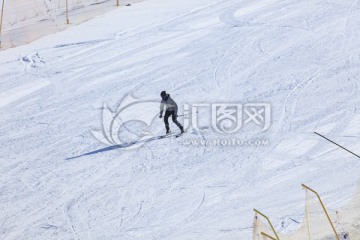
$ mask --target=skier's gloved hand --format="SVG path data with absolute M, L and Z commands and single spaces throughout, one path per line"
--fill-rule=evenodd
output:
M 162 118 L 162 115 L 160 115 L 159 118 Z

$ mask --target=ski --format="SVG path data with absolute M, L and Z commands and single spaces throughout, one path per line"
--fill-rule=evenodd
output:
M 161 135 L 156 138 L 158 139 L 169 138 L 176 135 L 177 134 L 172 133 L 168 133 L 170 134 Z
M 175 138 L 181 137 L 185 132 L 177 134 L 176 133 Z
M 183 133 L 171 133 L 163 135 L 158 136 L 157 139 L 170 138 L 177 138 L 183 135 L 185 132 Z

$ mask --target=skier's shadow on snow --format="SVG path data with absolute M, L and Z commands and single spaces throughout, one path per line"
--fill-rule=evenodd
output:
M 70 160 L 95 154 L 106 152 L 118 149 L 122 149 L 127 148 L 136 144 L 143 143 L 151 142 L 152 141 L 161 139 L 171 137 L 171 135 L 169 136 L 164 135 L 159 137 L 159 136 L 146 139 L 137 141 L 134 141 L 122 144 L 116 145 L 111 146 L 103 148 L 93 151 L 80 155 L 64 159 L 66 160 Z

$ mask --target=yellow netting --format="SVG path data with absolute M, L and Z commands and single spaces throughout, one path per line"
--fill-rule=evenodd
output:
M 337 239 L 333 229 L 316 195 L 308 190 L 306 190 L 305 216 L 300 228 L 291 234 L 279 234 L 279 238 L 282 240 L 335 240 Z M 360 240 L 360 185 L 355 195 L 344 208 L 334 211 L 336 210 L 327 209 L 329 216 L 338 235 L 338 239 L 343 240 Z M 256 215 L 254 222 L 254 229 L 253 240 L 273 239 L 272 238 L 268 238 L 260 233 L 263 232 L 276 239 L 269 225 L 262 219 L 259 219 Z
M 346 239 L 356 240 L 360 240 L 360 185 L 357 190 L 355 195 L 344 208 L 337 211 L 337 219 L 339 231 L 342 231 L 344 236 L 346 233 Z
M 4 0 L 5 2 L 1 37 L 2 49 L 16 46 L 27 43 L 49 34 L 63 30 L 72 25 L 81 23 L 94 17 L 116 8 L 117 0 L 68 0 L 68 9 L 70 25 L 67 24 L 66 7 L 66 0 Z M 120 0 L 119 2 L 121 6 L 131 3 L 137 2 L 141 0 Z
M 268 225 L 264 223 L 260 220 L 258 215 L 255 215 L 253 227 L 253 239 L 256 240 L 269 240 L 276 239 L 270 227 L 266 226 Z M 268 236 L 261 234 L 264 233 L 271 237 L 266 237 Z M 274 238 L 271 238 L 272 237 Z

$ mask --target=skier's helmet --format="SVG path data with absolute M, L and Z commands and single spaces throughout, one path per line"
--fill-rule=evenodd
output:
M 161 94 L 160 93 L 162 99 L 166 101 L 168 98 L 168 93 L 167 95 L 166 91 L 162 91 Z

